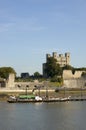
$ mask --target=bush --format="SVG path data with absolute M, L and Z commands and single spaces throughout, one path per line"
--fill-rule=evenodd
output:
M 63 78 L 62 77 L 54 76 L 55 77 L 51 78 L 51 82 L 57 82 L 62 83 L 63 82 Z

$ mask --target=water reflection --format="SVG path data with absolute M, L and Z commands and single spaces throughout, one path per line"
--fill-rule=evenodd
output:
M 67 102 L 61 103 L 63 102 L 57 103 L 49 103 L 27 104 L 29 103 L 23 104 L 11 104 L 3 102 L 4 103 L 0 103 L 0 129 L 3 130 L 84 130 L 86 129 L 85 126 L 86 115 L 85 110 L 86 106 L 86 102 L 82 101 L 84 102 Z

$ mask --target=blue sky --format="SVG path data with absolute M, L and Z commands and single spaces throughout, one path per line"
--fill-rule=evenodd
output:
M 22 72 L 28 72 L 32 74 L 37 71 L 41 73 L 42 73 L 42 65 L 46 60 L 46 53 L 50 53 L 55 52 L 64 54 L 66 52 L 70 52 L 71 56 L 71 65 L 75 67 L 86 67 L 86 62 L 85 58 L 86 54 L 86 0 L 0 0 L 0 67 L 5 66 L 10 66 L 14 68 L 18 75 Z

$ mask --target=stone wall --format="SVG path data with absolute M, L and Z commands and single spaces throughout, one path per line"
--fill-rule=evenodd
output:
M 64 82 L 64 87 L 71 88 L 81 88 L 82 86 L 82 88 L 86 87 L 86 80 L 83 78 L 79 78 L 81 79 L 65 79 Z
M 27 85 L 28 87 L 28 89 L 33 89 L 35 85 L 38 86 L 43 86 L 45 84 L 43 82 L 39 82 L 35 80 L 34 82 L 15 82 L 15 88 L 18 89 L 25 89 L 26 87 Z
M 66 79 L 75 79 L 73 78 L 77 79 L 75 78 L 80 78 L 82 74 L 83 71 L 75 71 L 74 75 L 71 70 L 64 70 L 63 73 L 63 77 L 64 81 Z
M 81 75 L 82 75 L 82 71 L 76 71 L 75 74 L 74 73 L 73 75 L 71 70 L 66 70 L 63 72 L 63 76 L 64 84 L 63 86 L 65 87 L 72 88 L 77 88 L 78 86 L 78 88 L 82 87 L 86 87 L 86 78 L 82 78 Z M 28 89 L 33 89 L 35 85 L 40 86 L 46 86 L 46 83 L 44 82 L 39 82 L 38 80 L 34 80 L 34 82 L 15 82 L 15 75 L 14 74 L 10 74 L 6 82 L 6 88 L 9 89 L 24 89 L 24 91 L 27 85 L 28 87 Z
M 15 75 L 12 73 L 10 74 L 9 75 L 9 76 L 6 82 L 6 88 L 14 88 L 15 84 L 14 83 L 15 79 Z
M 83 71 L 75 71 L 74 75 L 71 70 L 65 70 L 63 71 L 63 75 L 64 85 L 62 86 L 69 88 L 77 88 L 86 87 L 86 78 L 83 78 L 82 75 Z

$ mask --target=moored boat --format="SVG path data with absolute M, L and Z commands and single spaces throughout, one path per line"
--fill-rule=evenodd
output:
M 25 103 L 38 102 L 42 102 L 42 98 L 38 96 L 30 95 L 20 95 L 20 96 L 13 98 L 13 96 L 10 96 L 7 101 L 7 102 L 12 103 Z

